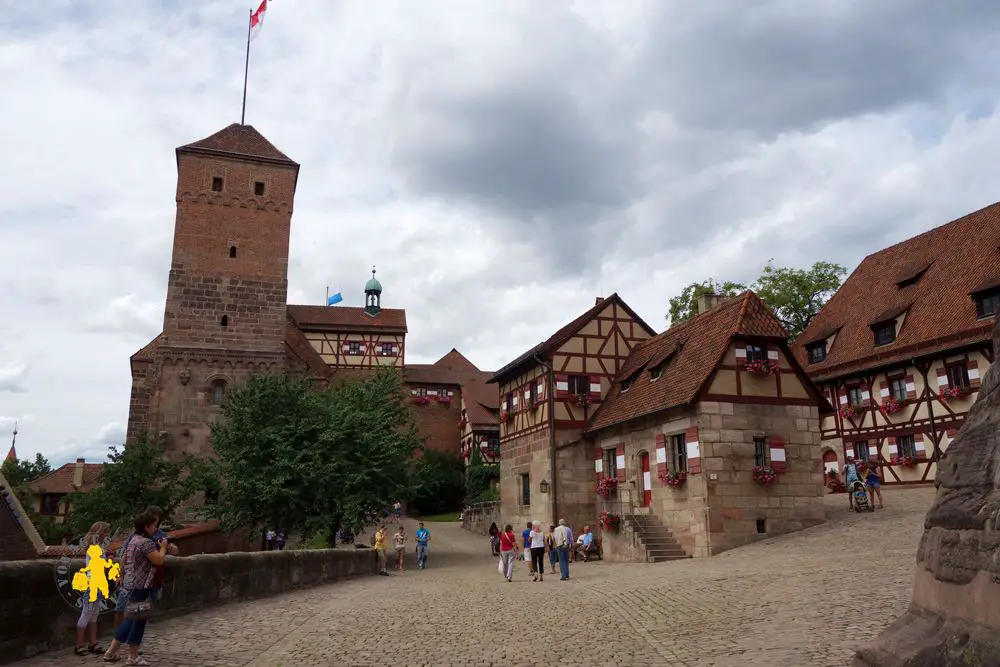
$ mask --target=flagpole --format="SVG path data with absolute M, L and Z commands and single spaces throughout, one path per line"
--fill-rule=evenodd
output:
M 251 8 L 248 20 L 248 27 L 246 47 L 244 84 L 243 89 L 243 96 L 241 116 L 241 125 L 245 125 L 245 113 L 248 76 L 249 53 L 252 23 L 253 11 Z
M 326 296 L 325 305 L 329 306 L 329 286 L 327 286 L 326 289 Z

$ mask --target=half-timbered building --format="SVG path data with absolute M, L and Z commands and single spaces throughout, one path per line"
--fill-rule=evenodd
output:
M 593 463 L 582 436 L 589 419 L 599 407 L 615 376 L 635 346 L 656 334 L 616 293 L 607 298 L 597 298 L 595 305 L 563 327 L 546 340 L 530 349 L 499 370 L 489 381 L 499 385 L 501 510 L 504 521 L 550 520 L 564 517 L 575 524 L 590 521 L 594 515 Z
M 497 386 L 478 379 L 462 386 L 461 405 L 461 414 L 459 422 L 462 455 L 466 465 L 470 463 L 474 451 L 478 451 L 481 460 L 487 464 L 498 465 L 500 461 L 499 426 L 499 395 Z
M 598 489 L 597 511 L 589 521 L 610 513 L 620 521 L 619 530 L 602 531 L 604 554 L 613 559 L 652 561 L 715 554 L 764 537 L 796 530 L 825 521 L 819 425 L 821 411 L 831 409 L 788 349 L 787 333 L 767 306 L 751 291 L 727 300 L 707 295 L 699 303 L 699 314 L 636 346 L 616 374 L 587 429 L 593 460 L 591 484 Z
M 837 410 L 821 421 L 825 468 L 839 472 L 847 458 L 877 465 L 885 485 L 934 482 L 937 463 L 961 426 L 976 399 L 980 382 L 993 360 L 991 336 L 1000 299 L 1000 204 L 995 204 L 866 257 L 795 342 L 794 349 L 799 360 Z

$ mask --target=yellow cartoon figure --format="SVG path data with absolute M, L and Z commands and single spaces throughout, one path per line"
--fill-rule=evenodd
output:
M 87 550 L 87 562 L 86 566 L 73 575 L 72 584 L 73 589 L 82 592 L 89 588 L 89 602 L 96 602 L 98 598 L 98 591 L 105 600 L 109 597 L 109 586 L 108 581 L 117 581 L 120 571 L 118 564 L 104 558 L 104 553 L 102 547 L 96 544 L 91 544 Z

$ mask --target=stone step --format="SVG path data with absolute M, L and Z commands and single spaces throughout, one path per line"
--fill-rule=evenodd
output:
M 678 556 L 683 557 L 687 555 L 679 546 L 674 548 L 647 548 L 646 551 L 648 556 Z
M 659 538 L 650 538 L 641 540 L 644 545 L 648 548 L 663 547 L 680 547 L 679 543 L 673 537 L 661 537 Z
M 655 563 L 686 559 L 690 558 L 690 556 L 686 554 L 676 556 L 648 556 L 648 561 Z

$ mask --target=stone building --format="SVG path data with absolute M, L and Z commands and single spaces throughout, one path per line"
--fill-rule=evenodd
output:
M 251 126 L 234 124 L 202 140 L 177 148 L 176 219 L 162 333 L 131 357 L 132 387 L 127 438 L 130 442 L 146 433 L 163 440 L 169 453 L 210 454 L 210 427 L 228 390 L 256 373 L 292 371 L 320 384 L 360 376 L 389 365 L 402 373 L 414 400 L 415 416 L 428 447 L 460 454 L 460 391 L 465 381 L 483 384 L 486 375 L 466 360 L 463 369 L 450 368 L 456 351 L 432 365 L 406 366 L 406 311 L 381 307 L 383 289 L 374 272 L 365 286 L 365 307 L 287 305 L 287 276 L 290 231 L 299 167 Z M 420 396 L 435 396 L 432 406 Z
M 593 458 L 591 481 L 605 490 L 588 522 L 607 511 L 621 517 L 621 532 L 601 531 L 606 557 L 627 560 L 662 560 L 674 557 L 712 555 L 767 536 L 798 530 L 825 521 L 819 427 L 820 411 L 831 409 L 787 348 L 787 333 L 770 310 L 752 291 L 733 298 L 703 297 L 699 315 L 635 346 L 619 369 L 586 430 Z M 763 484 L 755 480 L 755 470 L 774 472 L 774 483 Z
M 797 358 L 836 409 L 821 421 L 825 468 L 839 471 L 847 457 L 876 464 L 886 485 L 934 482 L 937 464 L 960 429 L 978 395 L 980 383 L 993 359 L 991 336 L 1000 299 L 1000 204 L 995 204 L 866 257 L 792 346 Z
M 597 298 L 595 305 L 560 329 L 543 342 L 526 351 L 494 374 L 489 381 L 500 386 L 500 482 L 502 519 L 515 525 L 530 520 L 550 521 L 555 518 L 565 518 L 575 526 L 591 523 L 596 515 L 592 450 L 583 437 L 588 421 L 601 404 L 620 368 L 634 347 L 655 333 L 616 293 L 605 299 Z

